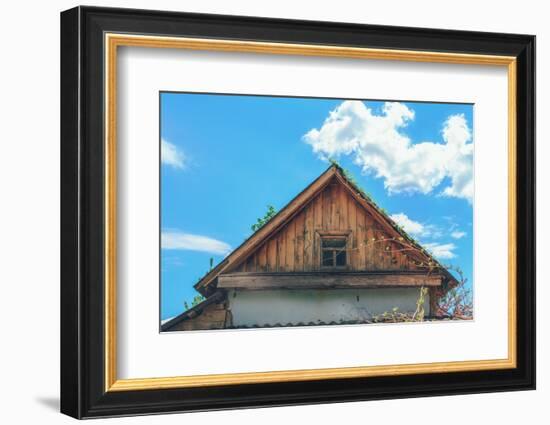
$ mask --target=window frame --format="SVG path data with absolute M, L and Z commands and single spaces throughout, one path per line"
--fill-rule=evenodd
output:
M 319 254 L 318 263 L 321 270 L 349 270 L 349 257 L 348 252 L 350 245 L 350 237 L 351 231 L 349 230 L 347 231 L 330 231 L 318 232 L 318 240 Z M 323 241 L 331 239 L 336 240 L 344 240 L 345 244 L 344 246 L 345 260 L 345 265 L 337 265 L 336 257 L 338 249 L 336 248 L 323 248 Z M 333 251 L 333 265 L 323 265 L 323 253 L 326 251 Z

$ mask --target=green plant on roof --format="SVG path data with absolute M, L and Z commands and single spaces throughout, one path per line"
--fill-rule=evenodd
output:
M 199 304 L 206 299 L 205 298 L 205 297 L 201 295 L 196 295 L 193 299 L 191 305 L 191 307 L 189 305 L 187 302 L 184 302 L 184 306 L 186 310 L 189 310 L 189 308 L 195 307 L 195 306 Z
M 342 167 L 336 159 L 331 157 L 332 158 L 328 158 L 329 163 L 334 166 L 342 170 L 344 169 Z
M 277 213 L 276 209 L 271 205 L 267 205 L 267 211 L 263 217 L 257 219 L 257 222 L 252 225 L 251 228 L 252 231 L 255 232 L 257 231 L 270 221 Z
M 339 169 L 349 182 L 367 199 L 374 204 L 371 195 L 367 192 L 360 185 L 351 171 L 341 166 L 337 160 L 333 158 L 329 158 L 329 162 L 334 166 Z

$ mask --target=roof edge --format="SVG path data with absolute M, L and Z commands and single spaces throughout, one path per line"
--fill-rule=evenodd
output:
M 221 301 L 225 298 L 225 291 L 216 291 L 215 293 L 208 297 L 200 303 L 192 307 L 165 323 L 160 326 L 161 332 L 165 332 L 170 330 L 174 326 L 180 323 L 185 320 L 191 319 L 201 314 L 205 307 L 216 302 Z M 196 316 L 192 316 L 190 315 L 196 312 Z

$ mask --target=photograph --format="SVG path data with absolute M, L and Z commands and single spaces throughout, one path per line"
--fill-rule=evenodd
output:
M 393 7 L 387 19 L 338 7 L 349 15 L 315 15 L 294 5 L 281 15 L 256 16 L 252 8 L 240 16 L 237 9 L 158 10 L 81 6 L 64 10 L 53 34 L 60 59 L 58 84 L 41 84 L 41 89 L 60 86 L 60 119 L 43 119 L 60 131 L 59 167 L 53 167 L 60 186 L 60 236 L 60 260 L 47 262 L 60 272 L 60 291 L 45 291 L 58 299 L 44 304 L 45 297 L 35 297 L 39 305 L 59 305 L 59 316 L 49 329 L 60 330 L 56 378 L 60 412 L 77 419 L 292 406 L 292 423 L 298 406 L 369 401 L 369 417 L 389 422 L 384 400 L 469 395 L 462 399 L 501 406 L 503 393 L 536 389 L 536 184 L 535 67 L 536 38 L 525 24 L 511 8 L 505 21 L 487 19 L 492 13 L 461 8 L 446 22 Z M 28 177 L 30 189 L 17 191 L 30 205 L 16 210 L 34 212 L 42 203 L 41 179 L 18 164 L 11 175 Z M 424 400 L 431 417 L 448 417 L 454 407 Z M 15 83 L 25 116 L 28 128 L 28 101 Z M 412 422 L 405 412 L 395 422 Z
M 160 332 L 323 326 L 419 323 L 474 320 L 475 283 L 473 279 L 474 119 L 474 104 L 382 99 L 346 99 L 165 91 L 159 93 L 160 229 Z

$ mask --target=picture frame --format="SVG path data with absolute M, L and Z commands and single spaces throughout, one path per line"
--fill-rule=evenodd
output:
M 535 389 L 535 36 L 526 35 L 412 28 L 124 9 L 77 7 L 61 13 L 61 396 L 61 412 L 76 418 L 84 418 L 306 404 Z M 290 57 L 321 57 L 395 61 L 403 67 L 410 63 L 484 65 L 506 67 L 508 78 L 508 181 L 503 183 L 508 185 L 508 257 L 506 263 L 508 273 L 508 355 L 505 359 L 456 361 L 379 366 L 288 370 L 124 379 L 117 378 L 117 338 L 117 201 L 121 188 L 117 186 L 117 121 L 121 111 L 117 110 L 117 51 L 124 46 L 282 55 Z

